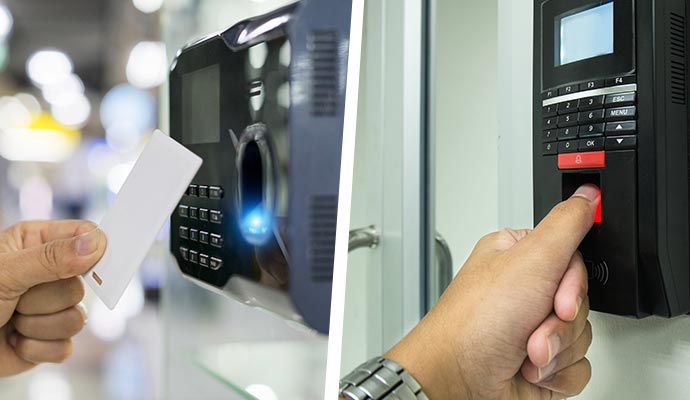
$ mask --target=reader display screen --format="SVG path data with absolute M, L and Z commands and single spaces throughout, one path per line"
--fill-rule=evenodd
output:
M 182 76 L 182 134 L 183 144 L 191 145 L 209 143 L 216 143 L 220 141 L 220 67 L 217 63 L 208 67 L 191 72 Z
M 614 2 L 608 3 L 556 19 L 556 36 L 555 67 L 599 56 L 610 54 L 614 53 Z

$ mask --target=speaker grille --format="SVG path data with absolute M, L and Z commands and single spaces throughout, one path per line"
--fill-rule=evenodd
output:
M 338 201 L 337 196 L 327 195 L 313 196 L 311 200 L 310 211 L 310 243 L 308 257 L 311 268 L 311 277 L 313 281 L 332 281 L 333 275 L 333 270 Z
M 686 105 L 686 28 L 685 17 L 676 13 L 670 13 L 669 22 L 669 47 L 670 81 L 670 92 L 672 104 Z
M 311 32 L 308 38 L 308 48 L 311 58 L 312 63 L 311 78 L 311 93 L 312 105 L 311 114 L 316 117 L 327 116 L 335 116 L 338 104 L 337 90 L 338 86 L 338 35 L 336 31 L 330 30 L 316 30 Z

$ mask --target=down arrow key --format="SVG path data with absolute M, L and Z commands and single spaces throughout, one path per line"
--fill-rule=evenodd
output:
M 618 137 L 607 137 L 606 139 L 605 148 L 607 151 L 611 151 L 628 149 L 632 149 L 636 148 L 637 142 L 637 136 L 620 136 Z

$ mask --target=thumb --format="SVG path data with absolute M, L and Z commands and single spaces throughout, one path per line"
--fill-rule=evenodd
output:
M 30 288 L 42 283 L 68 278 L 83 274 L 99 261 L 105 250 L 107 240 L 104 233 L 99 229 L 94 229 L 92 224 L 86 224 L 77 231 L 77 235 L 71 238 L 54 240 L 41 245 L 5 254 L 0 257 L 0 277 L 7 279 L 0 286 L 8 288 L 21 294 Z M 83 230 L 89 230 L 83 234 Z
M 550 277 L 560 280 L 578 247 L 593 225 L 596 211 L 601 199 L 600 189 L 593 184 L 587 184 L 578 188 L 571 198 L 555 206 L 551 211 L 535 228 L 533 232 L 528 235 L 516 245 L 520 250 L 521 254 L 532 261 L 530 268 L 536 269 L 537 276 Z

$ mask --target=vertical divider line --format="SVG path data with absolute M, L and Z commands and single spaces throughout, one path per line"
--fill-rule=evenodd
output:
M 352 0 L 352 7 L 345 107 L 343 129 L 343 139 L 341 159 L 338 210 L 335 249 L 329 336 L 324 399 L 334 399 L 338 398 L 342 344 L 348 247 L 355 145 L 361 57 L 364 5 L 364 0 Z

